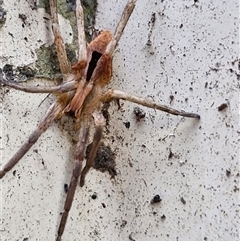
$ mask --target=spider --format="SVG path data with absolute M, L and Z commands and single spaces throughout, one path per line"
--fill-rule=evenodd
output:
M 55 45 L 63 81 L 60 85 L 47 87 L 27 87 L 19 84 L 13 81 L 8 81 L 2 75 L 0 78 L 1 85 L 27 92 L 34 93 L 51 93 L 55 95 L 56 99 L 40 122 L 35 130 L 28 139 L 6 164 L 0 172 L 0 178 L 3 178 L 20 160 L 36 142 L 41 135 L 45 132 L 52 122 L 60 118 L 66 113 L 73 113 L 76 119 L 76 129 L 79 133 L 79 139 L 76 148 L 74 166 L 67 195 L 65 202 L 64 209 L 59 226 L 56 240 L 60 241 L 63 234 L 76 189 L 79 182 L 81 187 L 84 185 L 85 177 L 92 166 L 102 137 L 105 120 L 101 111 L 101 107 L 103 103 L 116 99 L 121 99 L 126 100 L 151 108 L 164 111 L 170 114 L 199 119 L 201 118 L 198 114 L 181 111 L 135 96 L 126 93 L 122 91 L 110 89 L 106 90 L 105 87 L 110 81 L 112 74 L 112 59 L 114 52 L 129 18 L 134 10 L 137 0 L 129 0 L 126 5 L 122 14 L 121 18 L 113 35 L 107 30 L 102 31 L 90 44 L 86 44 L 84 29 L 84 18 L 83 11 L 80 0 L 76 0 L 76 18 L 78 33 L 78 62 L 71 66 L 67 58 L 65 47 L 60 31 L 57 13 L 57 0 L 49 0 L 53 33 Z M 95 124 L 95 128 L 92 146 L 86 161 L 86 165 L 82 169 L 82 165 L 85 155 L 86 148 L 88 141 L 89 133 L 92 122 Z

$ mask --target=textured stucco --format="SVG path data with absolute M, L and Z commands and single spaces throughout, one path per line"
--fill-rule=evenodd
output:
M 109 124 L 104 134 L 104 142 L 115 154 L 117 176 L 112 180 L 108 173 L 102 173 L 93 169 L 88 173 L 84 188 L 78 188 L 62 241 L 120 240 L 151 241 L 167 240 L 190 241 L 235 241 L 239 240 L 239 136 L 239 98 L 238 27 L 238 1 L 155 1 L 139 0 L 127 26 L 114 56 L 112 81 L 110 87 L 152 99 L 157 102 L 188 111 L 196 112 L 201 115 L 201 121 L 173 116 L 143 107 L 146 117 L 138 122 L 133 112 L 135 104 L 120 101 L 121 109 L 113 102 L 108 110 L 110 115 Z M 53 124 L 15 168 L 3 178 L 1 186 L 1 221 L 0 236 L 2 241 L 25 240 L 54 240 L 65 200 L 64 184 L 69 183 L 73 165 L 74 146 L 77 136 L 73 128 L 73 119 L 65 117 Z M 43 9 L 31 10 L 33 1 L 5 1 L 3 7 L 6 12 L 6 21 L 0 30 L 1 68 L 7 64 L 17 66 L 34 65 L 37 57 L 35 52 L 43 43 L 52 44 L 49 28 L 48 14 Z M 43 94 L 28 94 L 13 90 L 1 89 L 1 151 L 1 161 L 4 165 L 27 138 L 54 99 Z M 96 23 L 96 28 L 114 30 L 127 0 L 99 1 Z M 72 39 L 70 21 L 61 16 L 62 31 L 65 41 L 71 45 Z M 19 14 L 26 14 L 28 23 L 23 27 Z M 160 195 L 161 203 L 152 203 L 154 195 Z M 221 111 L 217 109 L 222 103 L 227 103 L 227 108 Z

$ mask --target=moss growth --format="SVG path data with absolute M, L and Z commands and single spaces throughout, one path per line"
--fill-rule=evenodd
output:
M 60 74 L 60 70 L 55 47 L 53 43 L 51 46 L 46 47 L 44 43 L 40 48 L 35 50 L 37 57 L 35 64 L 36 68 L 12 66 L 13 65 L 7 65 L 1 70 L 6 76 L 8 78 L 13 80 L 14 79 L 22 80 L 37 75 L 41 75 L 52 78 L 55 76 Z M 77 61 L 76 54 L 78 50 L 77 39 L 77 29 L 75 15 L 75 0 L 57 0 L 57 5 L 58 13 L 61 14 L 64 18 L 68 19 L 73 30 L 73 42 L 70 44 L 65 44 L 67 55 L 70 62 L 72 64 Z M 90 42 L 92 38 L 92 30 L 95 24 L 95 19 L 97 7 L 97 0 L 82 0 L 82 4 L 84 11 L 85 29 L 85 33 L 87 41 Z M 44 8 L 46 12 L 50 14 L 49 0 L 40 0 L 36 8 Z M 3 25 L 6 19 L 5 16 L 6 12 L 2 8 L 3 0 L 0 0 L 0 27 Z M 34 12 L 36 9 L 31 8 Z
M 1 74 L 5 74 L 4 75 L 8 80 L 12 80 L 16 81 L 15 76 L 17 76 L 17 80 L 19 81 L 23 81 L 27 79 L 27 78 L 31 78 L 35 76 L 37 72 L 38 71 L 27 66 L 21 67 L 19 67 L 19 66 L 15 68 L 13 65 L 7 64 L 2 68 L 4 69 L 0 69 Z
M 2 6 L 3 4 L 3 0 L 0 0 L 0 28 L 3 26 L 6 21 L 6 12 Z
M 90 31 L 94 28 L 96 19 L 97 3 L 97 1 L 95 0 L 81 0 L 84 12 L 85 31 L 86 39 L 89 43 L 92 39 L 92 31 Z
M 38 49 L 36 51 L 37 56 L 36 67 L 38 70 L 38 74 L 41 75 L 52 77 L 60 73 L 59 63 L 58 62 L 56 50 L 54 44 L 51 44 L 53 45 L 47 47 L 44 45 L 43 45 Z M 75 62 L 76 60 L 76 54 L 75 49 L 70 45 L 65 44 L 66 49 L 68 58 L 71 63 Z
M 94 28 L 95 24 L 96 15 L 97 7 L 97 0 L 81 0 L 84 12 L 84 23 L 85 31 L 87 42 L 90 42 L 92 38 L 92 29 Z M 77 36 L 77 29 L 75 15 L 75 9 L 76 7 L 75 0 L 57 0 L 57 9 L 58 13 L 62 15 L 65 18 L 69 20 L 74 33 L 74 40 L 76 40 Z M 47 0 L 40 0 L 39 3 L 38 8 L 43 8 L 47 11 L 46 12 L 50 14 L 50 10 L 49 1 Z
M 68 58 L 71 64 L 77 61 L 76 53 L 78 49 L 77 40 L 77 29 L 75 15 L 75 10 L 76 6 L 75 4 L 75 0 L 58 0 L 57 5 L 58 13 L 62 15 L 64 18 L 68 19 L 73 30 L 73 43 L 69 45 L 65 44 Z M 35 51 L 37 56 L 36 66 L 38 70 L 38 74 L 47 76 L 52 77 L 55 75 L 60 73 L 59 65 L 55 48 L 54 44 L 48 47 L 44 45 Z M 83 9 L 84 9 L 85 32 L 86 38 L 89 43 L 92 38 L 92 30 L 95 24 L 95 19 L 97 7 L 97 0 L 82 0 Z M 50 13 L 50 9 L 48 0 L 40 0 L 39 3 L 38 8 L 45 8 L 46 12 Z

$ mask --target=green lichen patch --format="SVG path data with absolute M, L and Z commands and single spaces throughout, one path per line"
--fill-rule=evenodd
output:
M 22 80 L 38 75 L 54 78 L 55 76 L 61 74 L 58 60 L 56 51 L 54 43 L 50 46 L 43 45 L 35 51 L 37 58 L 35 63 L 35 67 L 21 67 L 17 66 L 7 65 L 1 70 L 9 79 Z M 78 52 L 77 37 L 77 28 L 75 14 L 76 5 L 75 4 L 75 0 L 57 0 L 57 5 L 58 13 L 62 15 L 64 18 L 68 19 L 72 28 L 73 32 L 73 42 L 70 44 L 65 44 L 65 46 L 69 62 L 72 64 L 76 63 L 77 59 L 76 53 Z M 92 38 L 92 34 L 94 27 L 95 23 L 95 19 L 97 8 L 97 0 L 81 0 L 84 11 L 85 27 L 85 33 L 87 41 L 90 42 Z M 50 13 L 49 0 L 40 0 L 34 9 L 35 12 L 36 8 L 44 8 L 46 12 Z M 0 27 L 1 25 L 1 6 L 4 0 L 0 0 Z M 2 9 L 2 22 L 4 25 L 5 13 Z
M 75 15 L 75 11 L 76 7 L 75 0 L 57 0 L 57 9 L 58 13 L 62 15 L 64 18 L 68 19 L 72 28 L 73 32 L 73 42 L 69 45 L 65 44 L 66 49 L 68 58 L 72 65 L 77 59 L 76 54 L 78 50 L 77 39 L 77 28 Z M 50 77 L 52 77 L 60 73 L 59 65 L 55 48 L 54 44 L 48 47 L 44 45 L 35 51 L 37 56 L 36 67 L 38 70 L 38 74 Z M 81 0 L 84 11 L 85 31 L 86 39 L 89 43 L 92 38 L 92 34 L 95 23 L 95 19 L 97 8 L 97 0 Z M 46 12 L 50 13 L 49 0 L 40 0 L 37 8 L 44 8 Z
M 19 81 L 23 81 L 29 78 L 31 78 L 35 76 L 37 72 L 37 70 L 29 67 L 28 66 L 20 67 L 19 66 L 17 67 L 14 66 L 9 64 L 7 64 L 1 69 L 0 70 L 1 74 L 3 74 L 6 79 L 10 80 Z
M 3 0 L 0 0 L 0 28 L 3 26 L 6 21 L 6 12 L 2 6 L 3 4 Z
M 97 5 L 97 1 L 95 0 L 81 0 L 84 12 L 85 31 L 85 33 L 87 42 L 90 42 L 92 39 L 93 32 L 92 30 L 94 29 L 96 18 Z
M 36 67 L 38 70 L 38 74 L 50 77 L 53 77 L 59 74 L 60 72 L 59 64 L 56 51 L 54 44 L 52 45 L 47 47 L 44 45 L 43 45 L 38 49 L 36 51 L 37 56 Z M 67 44 L 65 45 L 68 58 L 71 64 L 72 63 L 76 62 L 76 53 L 74 48 L 70 45 Z
M 90 42 L 92 39 L 92 34 L 95 24 L 97 8 L 97 0 L 81 0 L 84 12 L 85 33 L 87 42 Z M 58 13 L 62 15 L 65 18 L 69 20 L 74 33 L 74 41 L 76 41 L 77 35 L 77 29 L 75 15 L 75 11 L 76 7 L 75 0 L 57 0 L 57 9 Z M 40 8 L 44 8 L 46 12 L 50 14 L 49 0 L 40 0 L 38 6 Z

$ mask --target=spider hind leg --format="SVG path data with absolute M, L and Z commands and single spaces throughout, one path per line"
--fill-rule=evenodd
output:
M 69 212 L 71 208 L 77 185 L 79 182 L 79 178 L 81 173 L 82 167 L 82 163 L 84 159 L 87 142 L 89 133 L 89 121 L 88 119 L 84 119 L 83 121 L 82 119 L 81 126 L 79 132 L 79 139 L 75 155 L 74 169 L 73 170 L 71 179 L 64 206 L 64 211 L 62 215 L 58 230 L 58 235 L 56 241 L 60 241 L 65 228 Z
M 48 110 L 45 116 L 39 124 L 36 130 L 32 133 L 28 139 L 20 148 L 10 160 L 6 164 L 0 172 L 0 179 L 4 177 L 6 173 L 10 171 L 20 160 L 28 151 L 37 141 L 42 134 L 46 131 L 51 124 L 59 115 L 61 111 L 61 109 L 57 101 L 48 109 Z
M 94 120 L 96 125 L 93 140 L 92 146 L 89 154 L 87 160 L 86 164 L 83 170 L 82 171 L 80 181 L 80 186 L 82 187 L 84 185 L 85 177 L 88 172 L 93 165 L 95 157 L 97 153 L 98 148 L 102 137 L 103 129 L 105 125 L 105 120 L 101 112 L 94 112 L 93 115 Z

